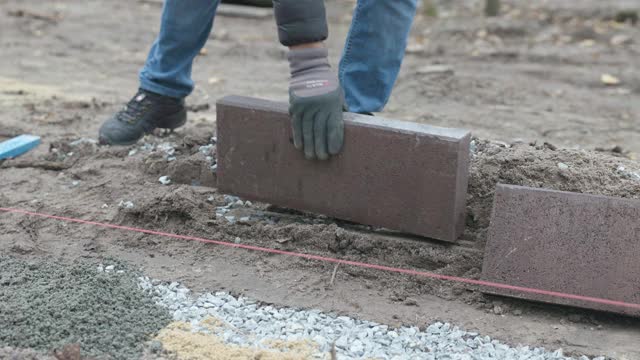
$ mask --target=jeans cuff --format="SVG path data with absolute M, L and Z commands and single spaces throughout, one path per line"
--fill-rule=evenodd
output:
M 186 92 L 177 90 L 164 86 L 158 84 L 149 80 L 142 76 L 140 76 L 140 88 L 155 93 L 165 96 L 181 99 L 189 95 L 190 92 L 184 93 Z

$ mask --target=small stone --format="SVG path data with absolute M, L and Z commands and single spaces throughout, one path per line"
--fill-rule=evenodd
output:
M 503 314 L 503 310 L 501 306 L 497 305 L 495 307 L 494 305 L 493 312 L 494 314 L 499 315 Z
M 123 208 L 130 209 L 134 207 L 134 204 L 130 201 L 126 201 L 121 200 L 118 205 L 119 208 Z
M 567 164 L 560 162 L 557 165 L 560 170 L 564 171 L 569 169 L 569 166 Z
M 222 306 L 222 310 L 227 313 L 231 314 L 235 314 L 236 310 L 235 308 L 227 303 L 226 303 Z
M 241 239 L 240 237 L 236 237 L 234 241 L 234 243 L 238 244 L 241 243 Z
M 624 34 L 618 34 L 613 36 L 610 40 L 611 45 L 618 46 L 628 44 L 632 42 L 632 37 Z
M 213 148 L 213 145 L 206 145 L 204 146 L 200 146 L 199 148 L 199 152 L 205 154 L 209 153 L 212 148 Z
M 347 336 L 342 335 L 344 336 L 339 337 L 337 341 L 335 342 L 335 346 L 339 348 L 346 349 L 348 346 L 348 340 Z
M 161 176 L 158 180 L 161 184 L 165 185 L 169 185 L 171 182 L 171 181 L 168 176 Z
M 423 45 L 416 43 L 410 43 L 406 48 L 406 53 L 409 54 L 417 54 L 422 53 L 425 51 L 425 47 Z
M 470 153 L 472 154 L 476 154 L 477 152 L 477 144 L 475 140 L 472 140 L 470 144 Z
M 404 301 L 404 305 L 411 306 L 418 306 L 418 304 L 416 300 L 412 299 L 407 299 Z
M 311 340 L 318 344 L 321 348 L 324 347 L 327 342 L 327 341 L 323 336 L 319 335 L 315 335 Z
M 552 356 L 557 357 L 561 357 L 565 356 L 563 354 L 563 350 L 561 349 L 557 349 L 559 350 L 554 351 L 552 355 Z
M 449 75 L 449 76 L 454 74 L 454 70 L 450 66 L 444 65 L 427 65 L 429 66 L 424 66 L 420 68 L 417 70 L 417 74 L 422 75 Z
M 513 315 L 517 316 L 521 316 L 523 312 L 521 311 L 523 310 L 517 309 L 513 311 Z
M 349 351 L 354 355 L 358 357 L 364 355 L 364 347 L 363 343 L 359 340 L 358 340 L 353 341 L 353 342 L 349 348 Z
M 227 204 L 231 204 L 234 203 L 239 200 L 239 198 L 235 196 L 229 195 L 224 195 L 224 199 Z
M 244 324 L 244 325 L 247 329 L 252 330 L 256 329 L 258 327 L 258 323 L 254 320 L 252 319 L 248 319 Z
M 601 82 L 606 85 L 611 86 L 619 85 L 622 82 L 618 78 L 612 75 L 608 74 L 602 74 L 601 77 Z
M 115 267 L 114 265 L 110 265 L 105 267 L 105 271 L 110 272 L 108 271 L 112 271 L 116 268 Z
M 150 342 L 149 349 L 151 352 L 157 354 L 162 352 L 163 348 L 162 344 L 161 342 L 157 340 L 154 340 Z

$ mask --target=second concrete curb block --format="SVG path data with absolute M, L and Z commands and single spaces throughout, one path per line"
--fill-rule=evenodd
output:
M 483 267 L 483 280 L 530 288 L 610 300 L 640 305 L 640 200 L 635 200 L 507 185 L 497 185 L 493 211 Z M 489 293 L 525 299 L 640 316 L 640 309 L 551 296 L 499 289 L 485 289 Z

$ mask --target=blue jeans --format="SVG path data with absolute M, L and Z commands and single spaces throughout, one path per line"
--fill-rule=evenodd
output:
M 350 112 L 380 112 L 388 100 L 397 77 L 404 56 L 407 40 L 416 10 L 418 0 L 358 0 L 353 16 L 352 22 L 340 63 L 339 77 Z M 152 46 L 145 65 L 140 72 L 140 88 L 164 95 L 179 98 L 185 97 L 193 91 L 194 84 L 191 75 L 193 61 L 207 40 L 212 27 L 219 0 L 165 0 L 161 22 L 160 34 Z

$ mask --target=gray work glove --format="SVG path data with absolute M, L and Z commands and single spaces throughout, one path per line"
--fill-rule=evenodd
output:
M 288 55 L 291 73 L 290 88 L 290 106 L 289 111 L 291 116 L 294 144 L 297 149 L 304 150 L 306 159 L 314 159 L 327 160 L 329 156 L 338 154 L 342 148 L 344 136 L 343 107 L 344 101 L 343 92 L 337 77 L 331 69 L 328 60 L 328 50 L 324 48 L 307 48 L 291 50 Z

